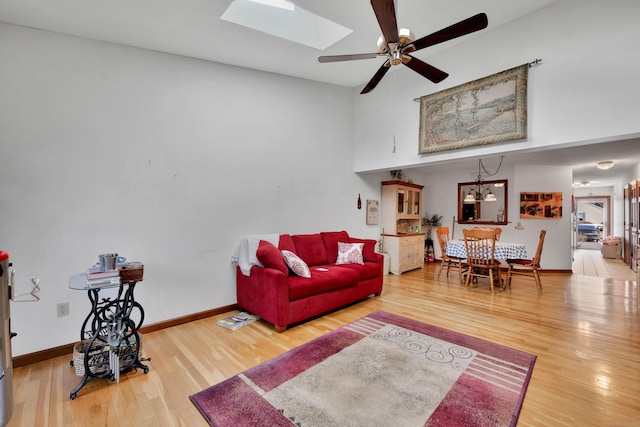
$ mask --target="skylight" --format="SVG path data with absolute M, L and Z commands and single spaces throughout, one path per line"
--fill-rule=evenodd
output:
M 234 0 L 222 15 L 220 19 L 233 23 L 301 44 L 323 50 L 350 34 L 352 30 L 301 8 L 288 0 Z

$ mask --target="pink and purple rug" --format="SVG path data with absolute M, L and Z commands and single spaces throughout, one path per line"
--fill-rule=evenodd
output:
M 308 427 L 331 426 L 466 426 L 515 426 L 536 358 L 531 354 L 381 311 L 377 311 L 365 317 L 191 396 L 192 401 L 211 425 L 219 427 L 262 426 L 293 426 Z

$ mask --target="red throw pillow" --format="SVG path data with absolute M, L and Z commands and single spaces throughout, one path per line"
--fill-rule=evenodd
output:
M 361 239 L 350 237 L 348 241 L 350 243 L 364 243 L 363 253 L 364 261 L 369 262 L 376 262 L 375 251 L 376 240 L 372 239 Z
M 310 266 L 326 265 L 328 262 L 326 250 L 322 238 L 321 234 L 300 234 L 291 236 L 295 247 L 295 251 L 292 251 L 306 263 Z
M 338 242 L 349 242 L 349 234 L 345 231 L 341 231 L 337 232 L 321 232 L 322 239 L 324 243 L 327 255 L 327 261 L 332 264 L 337 259 L 338 253 Z
M 282 253 L 273 244 L 269 242 L 264 240 L 260 240 L 258 248 L 256 252 L 256 256 L 258 260 L 263 266 L 263 267 L 276 269 L 282 271 L 286 275 L 288 275 L 288 268 L 284 260 Z

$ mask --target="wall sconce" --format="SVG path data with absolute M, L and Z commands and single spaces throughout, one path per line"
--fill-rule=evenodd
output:
M 362 207 L 362 205 L 360 193 L 359 193 L 357 201 L 357 209 L 361 209 Z

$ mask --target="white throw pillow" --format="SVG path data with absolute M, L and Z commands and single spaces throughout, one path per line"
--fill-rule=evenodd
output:
M 364 243 L 346 243 L 338 242 L 338 253 L 336 261 L 336 264 L 364 264 L 363 257 L 363 251 Z
M 311 276 L 309 268 L 307 264 L 295 254 L 287 250 L 281 250 L 282 254 L 286 263 L 291 270 L 297 275 L 306 278 L 310 278 Z

